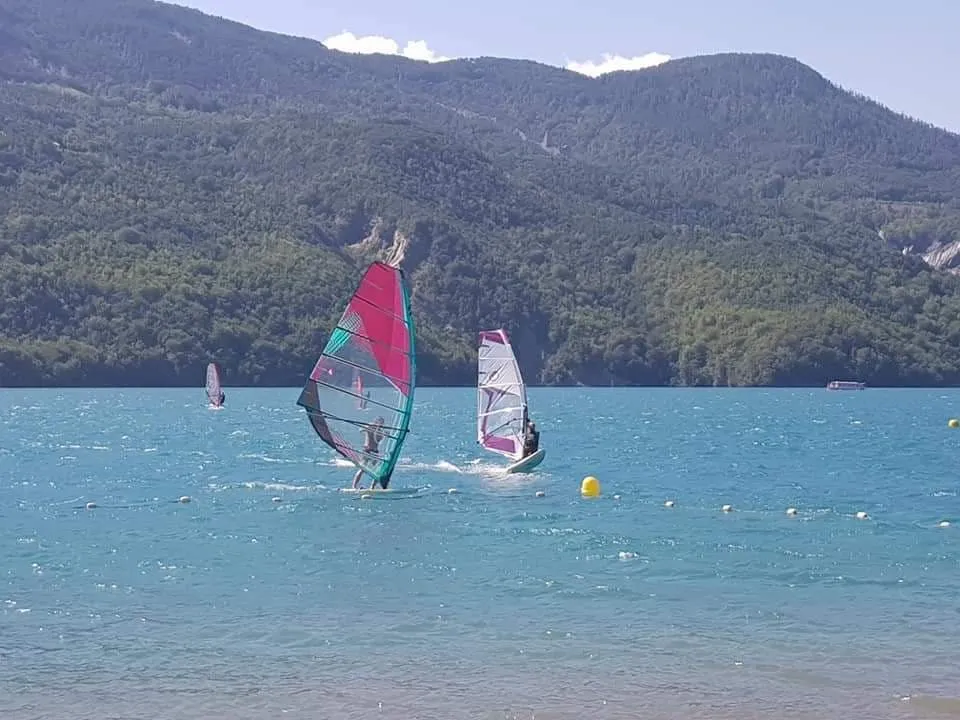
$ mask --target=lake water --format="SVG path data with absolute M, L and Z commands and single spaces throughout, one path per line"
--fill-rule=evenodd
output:
M 4 390 L 0 398 L 0 717 L 9 720 L 44 718 L 204 719 L 317 718 L 449 719 L 700 718 L 713 720 L 960 717 L 960 430 L 947 429 L 948 418 L 960 415 L 960 392 L 883 390 L 832 393 L 819 390 L 532 389 L 530 406 L 548 456 L 536 474 L 506 478 L 496 456 L 481 456 L 474 439 L 474 393 L 469 389 L 418 389 L 413 426 L 392 486 L 427 486 L 423 498 L 365 501 L 338 494 L 353 475 L 316 437 L 296 403 L 298 389 L 228 389 L 225 411 L 208 411 L 202 390 Z M 602 498 L 581 499 L 578 485 L 586 473 L 600 478 Z

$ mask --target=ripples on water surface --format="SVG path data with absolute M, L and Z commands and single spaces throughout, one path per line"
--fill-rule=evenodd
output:
M 324 450 L 294 403 L 298 390 L 229 390 L 225 411 L 208 411 L 201 390 L 2 391 L 0 416 L 0 718 L 40 718 L 537 718 L 921 718 L 960 717 L 959 431 L 947 430 L 945 420 L 960 413 L 960 392 L 932 391 L 534 389 L 530 395 L 548 458 L 535 475 L 506 479 L 475 446 L 472 390 L 419 390 L 413 429 L 393 484 L 430 488 L 421 499 L 362 501 L 337 494 L 353 474 Z M 588 473 L 601 478 L 604 496 L 591 502 L 578 496 L 579 480 Z

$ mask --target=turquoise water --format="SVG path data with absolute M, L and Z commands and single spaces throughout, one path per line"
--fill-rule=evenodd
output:
M 202 390 L 3 391 L 0 403 L 0 718 L 44 718 L 537 718 L 887 718 L 960 717 L 959 430 L 946 429 L 947 418 L 960 415 L 960 393 L 948 391 L 533 389 L 530 398 L 548 458 L 530 477 L 503 477 L 495 457 L 481 457 L 474 441 L 474 393 L 467 389 L 420 389 L 413 428 L 393 485 L 429 487 L 424 498 L 365 501 L 336 493 L 353 475 L 323 448 L 295 403 L 298 390 L 227 389 L 226 410 L 209 411 Z M 600 478 L 604 497 L 584 501 L 577 492 L 585 473 Z

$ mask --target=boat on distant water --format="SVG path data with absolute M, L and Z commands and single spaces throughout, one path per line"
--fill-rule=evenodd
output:
M 829 382 L 826 387 L 827 390 L 862 390 L 866 389 L 866 383 L 855 381 L 845 381 L 835 380 Z

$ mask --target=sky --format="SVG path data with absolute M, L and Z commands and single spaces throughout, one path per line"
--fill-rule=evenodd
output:
M 955 0 L 915 0 L 907 3 L 890 0 L 651 0 L 486 0 L 474 3 L 431 0 L 173 0 L 180 4 L 266 30 L 315 39 L 334 49 L 350 52 L 381 52 L 430 61 L 464 57 L 489 56 L 530 59 L 592 75 L 609 71 L 648 67 L 673 58 L 722 52 L 771 52 L 797 58 L 841 86 L 872 98 L 894 110 L 960 133 L 960 96 L 955 69 L 960 69 L 960 44 L 954 41 L 960 27 L 960 3 Z

